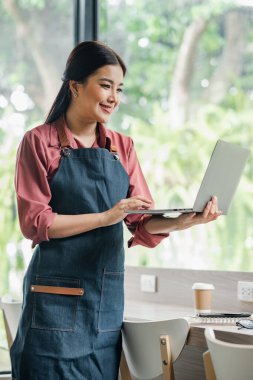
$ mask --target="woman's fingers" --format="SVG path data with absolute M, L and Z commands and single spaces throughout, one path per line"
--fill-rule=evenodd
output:
M 211 215 L 211 216 L 215 216 L 215 215 L 219 216 L 221 213 L 218 208 L 218 201 L 216 196 L 213 196 L 212 198 L 207 204 L 203 212 L 203 217 L 206 218 Z
M 120 208 L 125 211 L 127 210 L 134 209 L 148 209 L 152 205 L 152 201 L 149 199 L 143 196 L 139 195 L 126 199 L 124 199 L 120 201 Z
M 216 220 L 221 214 L 221 213 L 218 209 L 218 201 L 216 196 L 213 196 L 210 201 L 206 204 L 204 211 L 201 213 L 194 213 L 188 214 L 185 216 L 180 216 L 179 221 L 180 223 L 179 228 L 182 229 L 188 228 L 198 224 L 203 224 Z
M 216 220 L 222 213 L 219 211 L 218 206 L 218 201 L 216 196 L 213 196 L 209 202 L 207 204 L 202 214 L 198 214 L 196 218 L 196 220 L 197 224 L 208 223 L 208 222 Z
M 206 206 L 203 212 L 203 217 L 206 218 L 207 218 L 207 217 L 209 214 L 212 206 L 212 202 L 210 200 L 206 205 Z
M 216 214 L 218 211 L 218 204 L 217 197 L 215 196 L 213 196 L 211 201 L 211 205 L 210 212 L 212 214 Z
M 102 218 L 102 224 L 103 226 L 107 226 L 112 225 L 119 222 L 125 218 L 126 216 L 126 211 L 132 209 L 142 209 L 144 210 L 150 208 L 152 204 L 152 200 L 151 200 L 144 196 L 140 195 L 136 195 L 136 196 L 130 198 L 124 199 L 121 200 L 110 209 L 102 213 L 101 212 Z

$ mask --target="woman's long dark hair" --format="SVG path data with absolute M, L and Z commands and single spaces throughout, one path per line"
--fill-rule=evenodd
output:
M 68 58 L 63 76 L 63 83 L 55 99 L 46 119 L 45 123 L 52 123 L 65 113 L 69 105 L 71 98 L 71 92 L 69 88 L 69 80 L 72 80 L 84 83 L 88 78 L 91 75 L 100 68 L 106 65 L 120 65 L 123 71 L 124 76 L 126 72 L 126 67 L 123 61 L 118 54 L 109 47 L 101 42 L 95 41 L 86 41 L 79 44 L 73 49 Z

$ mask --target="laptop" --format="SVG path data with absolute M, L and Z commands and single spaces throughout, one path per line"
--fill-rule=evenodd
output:
M 142 214 L 161 215 L 173 213 L 180 213 L 203 212 L 205 206 L 212 196 L 217 196 L 218 200 L 218 207 L 224 216 L 227 214 L 233 197 L 239 183 L 245 165 L 250 153 L 249 149 L 239 146 L 235 144 L 226 142 L 222 140 L 218 140 L 215 146 L 205 173 L 195 201 L 192 208 L 183 208 L 157 209 L 149 209 L 127 210 L 126 213 L 131 214 Z

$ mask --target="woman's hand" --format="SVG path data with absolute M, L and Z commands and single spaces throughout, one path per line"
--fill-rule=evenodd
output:
M 222 214 L 218 209 L 218 203 L 216 197 L 212 197 L 212 198 L 207 204 L 203 212 L 201 213 L 190 213 L 182 214 L 177 217 L 173 218 L 169 218 L 161 217 L 154 216 L 145 222 L 145 228 L 149 233 L 154 234 L 171 233 L 169 232 L 183 230 L 199 224 L 204 224 L 215 220 Z
M 218 209 L 218 204 L 217 199 L 214 195 L 212 198 L 207 204 L 203 212 L 201 213 L 196 213 L 182 214 L 178 216 L 178 217 L 174 219 L 177 221 L 177 230 L 181 230 L 189 228 L 195 225 L 202 224 L 204 224 L 215 220 L 222 214 Z
M 117 223 L 121 221 L 125 218 L 126 214 L 125 212 L 126 210 L 130 210 L 143 209 L 145 214 L 145 209 L 149 209 L 152 205 L 152 201 L 145 197 L 141 195 L 136 195 L 136 196 L 129 198 L 120 200 L 119 202 L 110 209 L 102 213 L 101 212 L 102 222 L 103 226 L 109 226 Z

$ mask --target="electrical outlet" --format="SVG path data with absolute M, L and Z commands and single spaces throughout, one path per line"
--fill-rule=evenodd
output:
M 238 281 L 238 299 L 242 301 L 253 302 L 253 282 L 248 282 Z
M 149 292 L 153 293 L 156 292 L 156 276 L 154 275 L 146 275 L 142 274 L 140 280 L 140 285 L 141 291 L 145 292 Z

